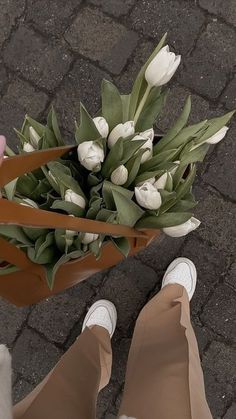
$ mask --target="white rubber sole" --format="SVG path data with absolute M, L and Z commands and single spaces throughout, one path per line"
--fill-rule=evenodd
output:
M 166 278 L 171 271 L 174 270 L 179 263 L 185 263 L 189 266 L 191 277 L 191 289 L 189 293 L 188 291 L 189 299 L 190 301 L 195 291 L 197 279 L 197 272 L 196 268 L 194 264 L 190 259 L 183 257 L 178 257 L 180 258 L 176 258 L 168 267 L 164 275 L 162 282 L 162 288 L 167 285 L 168 285 L 168 281 L 167 283 Z M 182 285 L 180 280 L 180 282 L 176 282 L 181 285 Z
M 86 315 L 83 323 L 82 330 L 82 332 L 85 328 L 89 319 L 94 312 L 97 308 L 102 307 L 106 308 L 108 312 L 112 326 L 112 331 L 110 335 L 110 337 L 112 337 L 114 333 L 116 327 L 117 319 L 117 311 L 115 305 L 111 302 L 107 300 L 103 299 L 96 301 L 92 306 L 91 306 Z

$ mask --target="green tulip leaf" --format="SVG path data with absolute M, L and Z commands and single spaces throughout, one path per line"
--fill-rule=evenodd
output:
M 59 268 L 63 265 L 68 262 L 72 259 L 76 259 L 81 257 L 84 253 L 80 250 L 76 250 L 62 256 L 58 260 L 54 260 L 52 263 L 48 264 L 45 265 L 46 272 L 46 276 L 48 287 L 52 290 L 54 285 L 56 274 Z
M 35 245 L 36 257 L 36 258 L 40 258 L 43 252 L 54 243 L 54 232 L 52 231 L 48 233 L 46 237 L 41 236 L 38 240 L 40 242 L 37 241 Z
M 122 104 L 123 116 L 123 120 L 122 118 L 123 123 L 124 123 L 128 121 L 129 121 L 129 111 L 130 99 L 131 95 L 121 95 Z
M 123 186 L 126 188 L 130 186 L 134 181 L 138 173 L 140 167 L 141 161 L 143 154 L 147 151 L 144 149 L 140 149 L 137 153 L 136 155 L 135 155 L 127 162 L 126 167 L 128 171 L 128 177 L 127 181 Z
M 109 178 L 111 174 L 114 169 L 119 165 L 121 160 L 124 153 L 124 141 L 121 137 L 111 149 L 108 154 L 102 166 L 102 176 Z
M 82 103 L 80 103 L 80 125 L 76 126 L 76 130 L 75 137 L 77 144 L 80 144 L 85 141 L 93 141 L 99 138 L 100 138 L 100 134 L 97 129 L 95 124 L 94 123 L 92 118 Z
M 118 238 L 111 238 L 111 240 L 117 249 L 121 252 L 124 257 L 128 257 L 130 250 L 130 243 L 128 239 L 124 237 L 120 237 Z
M 161 112 L 165 104 L 168 92 L 166 91 L 160 95 L 158 94 L 156 98 L 148 104 L 147 102 L 140 115 L 136 124 L 136 130 L 139 131 L 144 131 L 148 129 L 153 126 L 158 116 Z
M 192 215 L 191 213 L 185 212 L 179 213 L 181 212 L 175 213 L 170 212 L 168 213 L 162 214 L 158 216 L 147 216 L 138 221 L 135 227 L 139 229 L 146 229 L 144 228 L 151 229 L 161 229 L 166 227 L 170 227 L 182 224 L 190 219 Z
M 142 164 L 140 168 L 140 174 L 149 171 L 160 170 L 159 167 L 160 164 L 164 162 L 165 165 L 167 161 L 168 162 L 174 160 L 177 158 L 179 151 L 178 149 L 170 149 L 172 150 L 163 151 L 160 153 L 156 155 Z
M 55 136 L 57 140 L 57 145 L 59 146 L 63 146 L 64 144 L 64 142 L 62 138 L 58 122 L 56 113 L 53 106 L 52 106 L 48 115 L 47 121 L 48 123 L 49 128 L 53 131 Z
M 45 130 L 45 126 L 41 124 L 35 120 L 33 119 L 28 115 L 26 115 L 26 118 L 25 116 L 27 122 L 28 122 L 30 126 L 32 126 L 40 137 L 43 137 Z M 23 133 L 24 135 L 24 132 Z
M 119 224 L 127 225 L 128 226 L 133 227 L 136 223 L 142 216 L 145 212 L 136 204 L 133 201 L 122 194 L 114 190 L 112 192 L 116 207 L 118 214 L 118 218 Z
M 107 80 L 103 80 L 101 90 L 102 88 L 102 114 L 103 116 L 106 120 L 109 126 L 109 127 L 110 132 L 115 126 L 122 122 L 123 118 L 123 106 L 121 96 L 118 90 L 114 84 Z
M 51 209 L 57 210 L 61 210 L 63 211 L 69 215 L 71 214 L 77 217 L 83 217 L 85 212 L 83 208 L 79 207 L 78 205 L 71 202 L 69 202 L 61 200 L 55 200 L 51 206 Z
M 17 226 L 11 225 L 0 225 L 0 235 L 5 237 L 9 239 L 14 239 L 18 241 L 20 243 L 24 243 L 22 244 L 28 245 L 32 244 L 31 240 L 28 237 L 24 232 L 22 228 Z
M 203 134 L 199 139 L 197 142 L 197 143 L 201 143 L 205 141 L 215 134 L 228 123 L 234 114 L 235 112 L 235 110 L 230 112 L 220 117 L 212 119 L 208 121 L 208 127 Z
M 164 149 L 171 141 L 183 128 L 186 124 L 188 120 L 190 114 L 191 108 L 191 99 L 190 95 L 187 99 L 182 112 L 181 114 L 173 126 L 154 147 L 154 153 L 155 155 Z
M 115 185 L 112 183 L 108 181 L 104 181 L 103 185 L 102 194 L 105 204 L 107 209 L 112 210 L 116 209 L 115 208 L 115 204 L 113 195 L 113 191 L 115 191 L 121 194 L 129 200 L 131 200 L 133 196 L 134 192 L 128 190 L 120 186 Z

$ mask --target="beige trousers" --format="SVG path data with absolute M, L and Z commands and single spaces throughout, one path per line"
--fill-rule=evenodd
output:
M 206 401 L 203 377 L 197 344 L 190 320 L 188 295 L 181 285 L 169 285 L 164 288 L 144 307 L 139 316 L 136 324 L 129 355 L 123 399 L 119 414 L 138 419 L 213 419 Z M 52 371 L 37 388 L 14 408 L 14 419 L 96 419 L 96 403 L 99 390 L 109 382 L 111 371 L 112 355 L 110 338 L 108 332 L 103 328 L 96 326 L 91 329 L 86 329 L 63 357 Z

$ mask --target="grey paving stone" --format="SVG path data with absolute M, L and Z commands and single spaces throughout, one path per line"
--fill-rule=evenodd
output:
M 69 17 L 70 18 L 74 11 L 80 4 L 82 0 L 52 0 L 48 2 L 47 0 L 30 0 L 28 3 L 26 21 L 33 24 L 33 26 L 42 32 L 54 36 L 58 36 L 62 34 L 70 23 Z
M 227 21 L 227 22 L 232 24 L 236 27 L 236 12 L 235 1 L 233 0 L 227 0 L 226 4 L 224 0 L 200 0 L 199 2 L 200 6 L 207 10 L 209 12 L 221 17 Z
M 195 333 L 198 344 L 199 351 L 201 358 L 202 356 L 204 351 L 207 345 L 210 343 L 211 339 L 211 335 L 207 328 L 206 327 L 197 325 L 193 320 L 192 322 L 194 331 Z
M 177 2 L 173 0 L 161 0 L 157 2 L 143 0 L 138 2 L 131 14 L 131 20 L 135 29 L 140 31 L 145 35 L 150 36 L 156 39 L 156 41 L 162 37 L 167 30 L 168 32 L 168 42 L 175 47 L 176 51 L 180 52 L 185 55 L 187 52 L 193 45 L 204 22 L 204 13 L 191 2 Z
M 214 187 L 224 195 L 236 201 L 236 182 L 230 180 L 236 179 L 236 168 L 234 156 L 236 156 L 236 144 L 235 140 L 236 132 L 236 123 L 232 123 L 226 137 L 217 147 L 217 151 L 214 155 L 210 160 L 207 171 L 203 177 L 205 181 Z
M 206 391 L 207 397 L 213 417 L 221 417 L 225 412 L 227 407 L 231 402 L 236 382 L 236 365 L 235 361 L 236 353 L 236 348 L 231 348 L 220 342 L 212 342 L 206 354 L 203 358 L 203 367 L 205 379 Z
M 15 404 L 22 400 L 25 397 L 34 389 L 34 385 L 23 379 L 19 379 L 13 387 L 13 403 Z
M 177 239 L 166 236 L 163 234 L 158 237 L 147 247 L 139 252 L 136 257 L 143 263 L 158 272 L 162 273 L 158 275 L 158 284 L 160 284 L 162 279 L 162 274 L 172 260 L 179 255 L 180 249 L 184 242 L 185 238 L 181 238 Z
M 2 60 L 0 60 L 0 92 L 2 91 L 7 83 L 8 79 L 7 73 L 5 68 L 4 68 Z
M 120 385 L 124 385 L 128 356 L 131 343 L 131 339 L 129 338 L 122 338 L 121 340 L 117 340 L 116 337 L 113 341 L 112 345 L 113 351 L 113 358 L 112 375 L 119 383 Z
M 201 316 L 202 322 L 208 326 L 226 339 L 236 342 L 236 319 L 235 314 L 236 298 L 236 294 L 229 286 L 222 284 L 215 290 L 213 295 L 205 307 Z
M 185 65 L 179 79 L 183 84 L 201 94 L 212 99 L 217 98 L 225 86 L 229 75 L 233 68 L 236 62 L 236 35 L 234 30 L 223 23 L 212 21 L 207 26 L 205 30 L 198 39 L 196 47 L 193 53 L 185 59 L 184 63 Z
M 29 84 L 18 79 L 14 79 L 9 85 L 6 92 L 0 101 L 0 132 L 5 135 L 10 146 L 14 146 L 16 148 L 18 141 L 13 129 L 14 128 L 20 129 L 21 127 L 26 113 L 29 113 L 33 118 L 37 118 L 44 109 L 47 103 L 48 99 L 46 94 L 37 90 L 31 86 Z
M 184 246 L 181 250 L 181 255 L 185 257 L 189 258 L 195 263 L 197 270 L 198 276 L 197 285 L 195 293 L 191 302 L 191 310 L 194 315 L 199 313 L 205 305 L 207 299 L 209 294 L 213 291 L 216 285 L 224 275 L 226 271 L 227 264 L 227 260 L 225 256 L 222 252 L 218 250 L 214 250 L 208 243 L 205 243 L 197 239 L 196 235 L 192 233 L 189 237 Z
M 127 30 L 124 26 L 114 21 L 98 10 L 87 8 L 81 11 L 65 35 L 65 38 L 74 51 L 78 52 L 94 61 L 99 61 L 99 63 L 110 71 L 115 74 L 119 74 L 136 45 L 139 37 L 132 31 Z M 88 32 L 90 35 L 88 38 Z
M 128 13 L 135 2 L 135 0 L 89 0 L 90 3 L 103 9 L 103 11 L 116 17 L 119 17 L 128 14 Z
M 155 44 L 149 41 L 143 40 L 142 37 L 133 53 L 131 58 L 127 66 L 120 76 L 116 78 L 116 84 L 120 89 L 122 93 L 126 94 L 130 93 L 135 79 L 139 72 L 141 68 L 145 63 L 155 48 Z
M 231 266 L 230 265 L 230 269 L 229 273 L 226 278 L 226 282 L 236 290 L 236 262 L 233 262 Z
M 221 100 L 226 106 L 227 108 L 231 110 L 236 108 L 236 75 L 229 84 L 223 94 Z
M 98 69 L 93 65 L 82 59 L 76 60 L 76 62 L 71 72 L 66 77 L 56 96 L 54 103 L 55 107 L 59 114 L 62 126 L 67 130 L 74 133 L 74 124 L 75 118 L 79 119 L 79 111 L 80 101 L 82 101 L 90 113 L 94 115 L 98 111 L 100 104 L 100 86 L 103 78 L 109 79 L 109 76 L 104 72 Z M 71 142 L 75 139 L 72 137 Z
M 48 342 L 32 330 L 26 329 L 20 336 L 17 341 L 14 347 L 12 355 L 13 357 L 13 368 L 16 372 L 21 374 L 26 380 L 35 385 L 39 383 L 55 365 L 59 359 L 61 355 L 61 351 L 52 344 Z
M 96 418 L 101 419 L 103 419 L 104 416 L 107 411 L 112 404 L 116 394 L 118 393 L 119 389 L 119 385 L 116 381 L 112 380 L 111 380 L 109 384 L 99 393 L 97 407 Z
M 94 292 L 85 282 L 53 297 L 49 298 L 34 306 L 31 314 L 28 320 L 29 325 L 47 337 L 47 339 L 56 343 L 64 343 L 75 323 L 79 320 Z
M 51 91 L 60 83 L 63 77 L 68 71 L 72 58 L 67 49 L 63 46 L 62 42 L 58 43 L 51 43 L 42 38 L 32 30 L 24 26 L 20 26 L 18 30 L 13 35 L 10 42 L 7 46 L 4 53 L 4 61 L 11 69 L 20 73 L 25 78 L 31 81 L 36 85 Z
M 99 290 L 96 299 L 104 298 L 112 301 L 116 305 L 118 313 L 118 320 L 117 325 L 120 330 L 122 330 L 122 338 L 132 324 L 133 325 L 134 321 L 145 302 L 150 291 L 154 287 L 157 282 L 157 277 L 155 272 L 149 267 L 144 265 L 139 261 L 133 258 L 129 258 L 112 269 L 111 269 L 107 277 L 107 279 Z
M 4 0 L 0 0 L 1 13 L 0 16 L 0 48 L 6 39 L 7 40 L 10 34 L 12 29 L 16 23 L 17 19 L 21 16 L 24 10 L 25 4 L 25 0 L 21 0 L 17 1 L 17 7 L 14 0 L 10 0 L 6 1 Z
M 196 198 L 200 203 L 195 209 L 195 216 L 203 222 L 197 231 L 200 236 L 211 244 L 213 248 L 216 248 L 220 250 L 225 251 L 226 255 L 234 255 L 236 245 L 235 241 L 236 227 L 236 210 L 233 204 L 224 200 L 211 192 L 207 188 L 203 189 L 195 186 L 195 194 Z
M 228 409 L 226 415 L 222 418 L 225 419 L 235 419 L 236 415 L 236 403 L 233 403 L 231 407 Z
M 13 341 L 16 339 L 17 335 L 21 329 L 23 324 L 26 320 L 29 310 L 28 308 L 20 308 L 16 307 L 0 297 L 0 340 L 1 344 L 5 344 L 9 347 L 12 347 Z

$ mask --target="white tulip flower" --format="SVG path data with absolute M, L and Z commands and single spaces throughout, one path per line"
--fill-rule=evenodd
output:
M 193 217 L 192 216 L 189 220 L 182 224 L 171 227 L 169 227 L 163 228 L 163 232 L 167 235 L 173 237 L 180 237 L 184 236 L 198 228 L 201 223 L 199 220 Z
M 161 49 L 149 64 L 145 72 L 145 77 L 148 85 L 152 87 L 157 86 L 161 86 L 167 83 L 172 77 L 176 71 L 179 65 L 181 60 L 181 56 L 179 55 L 176 56 L 174 52 L 170 52 L 168 44 Z
M 223 127 L 217 132 L 212 136 L 206 140 L 206 143 L 211 144 L 216 144 L 222 140 L 225 136 L 229 128 L 226 126 Z
M 128 121 L 123 124 L 121 123 L 114 127 L 110 134 L 108 138 L 108 147 L 111 148 L 113 147 L 120 137 L 121 138 L 125 138 L 135 133 L 134 121 Z
M 36 150 L 35 149 L 30 143 L 24 143 L 23 147 L 23 151 L 24 151 L 28 153 L 28 152 L 32 152 Z
M 122 185 L 123 185 L 127 182 L 128 178 L 128 172 L 127 168 L 123 165 L 121 165 L 113 171 L 111 175 L 111 180 L 113 184 L 121 186 Z
M 147 141 L 139 148 L 142 149 L 147 149 L 142 156 L 141 160 L 141 164 L 148 160 L 152 157 L 153 153 L 153 141 L 148 137 Z M 139 135 L 137 135 L 130 141 L 142 141 L 146 140 L 147 137 L 143 137 L 140 133 Z
M 20 205 L 27 206 L 33 208 L 38 208 L 38 205 L 32 200 L 28 198 L 24 198 L 22 202 L 20 202 Z
M 103 148 L 93 141 L 86 141 L 81 143 L 78 147 L 77 152 L 78 150 L 78 158 L 82 166 L 83 166 L 88 170 L 96 172 L 100 170 L 101 168 L 101 164 L 104 160 L 104 153 Z
M 65 200 L 66 202 L 70 202 L 75 204 L 79 206 L 80 208 L 84 209 L 86 205 L 86 203 L 84 197 L 76 193 L 72 190 L 71 189 L 67 189 L 65 193 Z
M 154 184 L 154 186 L 158 189 L 165 189 L 166 184 L 168 176 L 168 173 L 167 172 L 163 174 Z
M 85 233 L 84 232 L 83 237 L 81 240 L 82 243 L 86 245 L 91 243 L 98 239 L 99 235 L 94 233 Z
M 38 134 L 35 129 L 31 126 L 29 128 L 29 132 L 30 142 L 33 147 L 36 148 L 38 147 L 38 143 L 41 137 Z
M 136 187 L 135 188 L 135 196 L 137 201 L 139 205 L 147 209 L 154 210 L 156 210 L 161 206 L 162 202 L 161 196 L 157 189 L 156 190 L 155 186 L 148 182 L 145 182 L 142 186 Z
M 109 127 L 107 122 L 105 118 L 103 117 L 96 117 L 92 119 L 97 129 L 101 136 L 101 137 L 106 138 L 108 136 L 109 132 Z
M 149 129 L 148 129 L 144 131 L 139 133 L 140 136 L 144 138 L 150 139 L 152 142 L 154 138 L 154 130 L 155 129 L 151 128 Z

